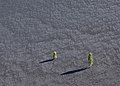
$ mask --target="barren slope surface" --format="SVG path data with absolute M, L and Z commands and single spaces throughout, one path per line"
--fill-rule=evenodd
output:
M 0 0 L 0 86 L 120 86 L 120 0 Z M 88 66 L 88 56 L 89 52 L 92 52 L 95 63 L 91 68 L 87 68 Z M 53 51 L 56 50 L 58 54 L 58 59 L 52 61 Z

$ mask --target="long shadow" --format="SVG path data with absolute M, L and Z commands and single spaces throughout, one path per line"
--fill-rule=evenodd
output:
M 50 59 L 46 60 L 39 62 L 42 63 L 53 61 L 55 59 Z
M 86 67 L 79 69 L 66 72 L 61 74 L 62 75 L 72 74 L 78 72 L 83 71 L 90 68 L 91 67 Z

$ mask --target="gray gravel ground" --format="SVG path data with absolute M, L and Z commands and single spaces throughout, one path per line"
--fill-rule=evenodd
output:
M 0 86 L 120 86 L 120 0 L 0 0 Z M 89 52 L 92 52 L 94 57 L 95 63 L 91 68 L 85 68 L 88 67 L 88 56 Z M 58 59 L 51 61 L 46 61 L 52 59 L 54 49 L 58 54 Z

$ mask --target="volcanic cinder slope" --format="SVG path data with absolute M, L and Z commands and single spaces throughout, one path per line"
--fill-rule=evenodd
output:
M 120 86 L 120 0 L 0 0 L 0 86 Z M 94 65 L 90 68 L 88 68 L 88 56 L 89 52 L 93 52 L 93 57 L 95 61 Z M 55 60 L 51 60 L 53 57 L 53 51 L 56 50 L 59 58 Z

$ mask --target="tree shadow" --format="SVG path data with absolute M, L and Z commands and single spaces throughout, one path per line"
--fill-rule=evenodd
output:
M 72 74 L 78 72 L 83 71 L 90 68 L 91 67 L 86 67 L 79 69 L 66 72 L 61 74 L 62 75 Z
M 55 59 L 50 59 L 46 60 L 39 62 L 42 63 L 53 61 Z

